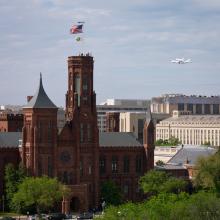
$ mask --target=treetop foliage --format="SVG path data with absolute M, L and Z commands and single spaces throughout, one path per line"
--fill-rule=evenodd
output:
M 167 192 L 178 193 L 185 190 L 187 185 L 186 181 L 182 179 L 176 178 L 171 176 L 165 172 L 164 171 L 152 170 L 148 172 L 143 176 L 141 177 L 139 182 L 142 189 L 143 189 L 144 193 L 157 194 L 163 192 Z
M 61 199 L 67 192 L 68 194 L 68 189 L 58 182 L 58 180 L 54 178 L 53 179 L 46 176 L 42 176 L 44 177 L 29 177 L 25 178 L 23 182 L 18 186 L 18 191 L 14 195 L 12 201 L 17 211 L 21 211 L 21 208 L 30 207 L 35 207 L 37 212 L 39 213 L 42 209 L 54 207 L 53 206 L 56 201 L 62 200 Z

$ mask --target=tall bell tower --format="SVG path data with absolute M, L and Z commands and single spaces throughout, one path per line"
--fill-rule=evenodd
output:
M 95 94 L 93 90 L 93 62 L 94 64 L 93 58 L 88 54 L 84 55 L 82 54 L 79 56 L 74 56 L 68 57 L 68 90 L 66 96 L 66 119 L 69 120 L 73 119 L 73 115 L 74 109 L 80 109 L 81 112 L 89 112 L 93 114 L 93 116 L 96 112 L 96 105 Z
M 67 174 L 71 168 L 74 174 L 73 182 L 78 188 L 78 192 L 72 186 L 72 197 L 76 197 L 80 198 L 80 206 L 84 206 L 84 209 L 98 205 L 99 201 L 99 134 L 97 124 L 96 101 L 96 95 L 93 89 L 93 66 L 94 62 L 93 57 L 89 54 L 81 54 L 78 56 L 72 56 L 68 57 L 68 90 L 66 94 L 66 110 L 65 114 L 67 123 L 60 135 L 59 139 L 61 140 L 63 135 L 68 133 L 70 139 L 73 138 L 72 144 L 67 148 L 65 149 L 66 153 L 68 151 L 71 156 L 71 149 L 74 154 L 70 157 L 73 158 L 73 163 L 66 172 Z M 64 144 L 60 142 L 59 145 L 61 155 L 64 150 Z M 60 166 L 60 172 L 64 172 L 66 168 L 63 160 L 63 167 Z M 79 195 L 79 187 L 81 190 L 83 194 Z M 73 200 L 70 197 L 70 208 Z M 69 210 L 68 205 L 66 205 L 65 210 Z

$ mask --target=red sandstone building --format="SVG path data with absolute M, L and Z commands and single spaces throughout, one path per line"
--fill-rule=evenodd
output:
M 18 132 L 22 130 L 23 124 L 23 114 L 15 114 L 4 112 L 0 112 L 0 132 Z
M 57 125 L 57 108 L 48 97 L 44 90 L 41 76 L 37 92 L 23 109 L 24 117 L 24 125 L 22 131 L 21 159 L 23 164 L 27 167 L 29 174 L 35 176 L 47 175 L 52 177 L 56 177 L 65 184 L 69 186 L 71 190 L 71 194 L 62 200 L 62 211 L 66 213 L 72 211 L 84 211 L 99 205 L 100 201 L 100 185 L 107 180 L 113 180 L 121 189 L 124 195 L 124 199 L 128 199 L 134 201 L 140 200 L 142 196 L 139 191 L 138 180 L 144 173 L 153 168 L 154 161 L 154 147 L 153 143 L 154 131 L 154 127 L 150 117 L 147 119 L 144 127 L 144 145 L 140 144 L 131 133 L 108 132 L 99 134 L 97 126 L 96 101 L 96 95 L 93 89 L 93 58 L 89 54 L 83 55 L 77 56 L 72 56 L 68 58 L 68 90 L 66 94 L 66 122 L 63 128 L 58 132 Z

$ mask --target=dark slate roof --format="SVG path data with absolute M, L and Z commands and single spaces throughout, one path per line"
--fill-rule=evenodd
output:
M 22 136 L 22 132 L 0 132 L 0 148 L 7 147 L 18 147 L 19 145 L 19 138 L 20 140 Z
M 155 166 L 155 169 L 158 170 L 185 170 L 186 168 L 185 167 L 181 165 L 182 166 L 175 164 L 177 165 L 171 164 L 166 164 L 162 166 Z
M 132 132 L 100 132 L 99 135 L 99 143 L 100 147 L 139 147 L 143 146 L 136 138 Z
M 175 154 L 175 155 L 166 163 L 171 165 L 173 164 L 181 166 L 187 163 L 190 165 L 195 165 L 196 162 L 199 157 L 204 157 L 212 155 L 216 153 L 217 151 L 218 150 L 210 147 L 202 146 L 196 146 L 186 145 Z
M 57 108 L 57 106 L 50 100 L 45 91 L 43 87 L 42 81 L 42 77 L 40 73 L 40 80 L 38 89 L 36 93 L 33 97 L 24 108 Z

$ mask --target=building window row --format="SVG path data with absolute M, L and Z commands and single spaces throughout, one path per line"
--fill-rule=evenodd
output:
M 124 156 L 123 159 L 122 163 L 120 163 L 120 164 L 124 164 L 123 165 L 122 169 L 119 169 L 119 163 L 119 157 L 115 156 L 112 156 L 111 162 L 111 172 L 113 173 L 117 173 L 121 170 L 123 170 L 123 173 L 129 173 L 130 171 L 131 163 L 131 159 L 128 157 L 130 156 Z M 136 173 L 141 173 L 143 170 L 143 159 L 142 155 L 137 155 L 134 162 L 135 163 L 135 167 Z M 99 170 L 101 175 L 105 174 L 107 169 L 107 163 L 108 163 L 105 156 L 101 156 L 99 160 Z

